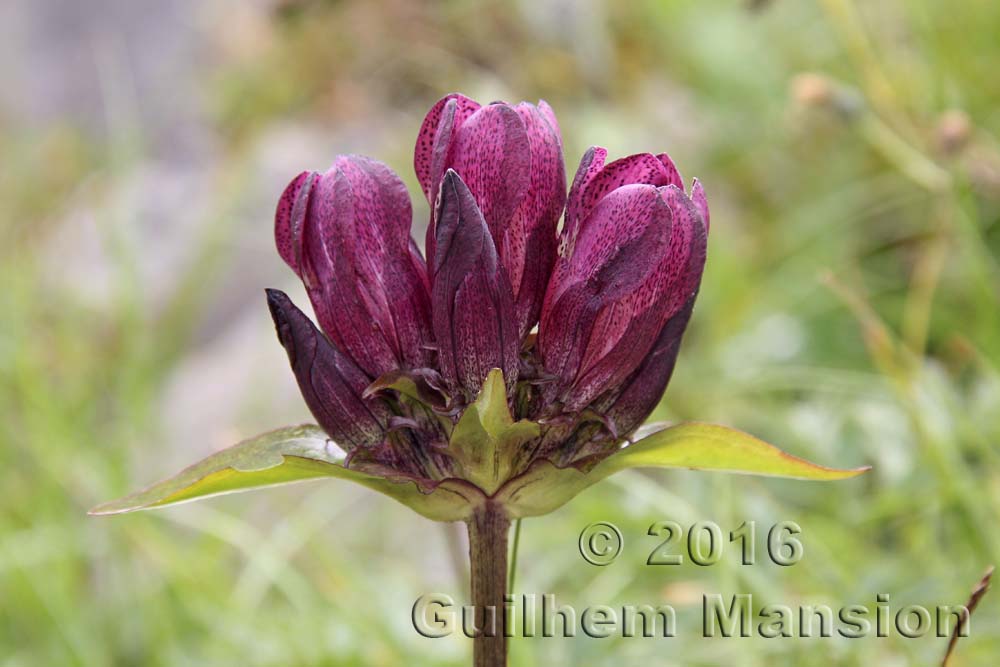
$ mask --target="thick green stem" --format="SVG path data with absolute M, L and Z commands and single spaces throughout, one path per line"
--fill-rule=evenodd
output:
M 475 512 L 467 522 L 470 548 L 471 594 L 475 610 L 474 667 L 506 667 L 507 645 L 504 629 L 504 604 L 506 595 L 508 539 L 510 522 L 502 507 L 493 503 L 488 503 Z

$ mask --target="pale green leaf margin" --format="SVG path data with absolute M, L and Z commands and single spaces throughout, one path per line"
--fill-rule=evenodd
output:
M 348 479 L 389 496 L 428 518 L 439 521 L 464 520 L 482 497 L 481 491 L 460 480 L 445 480 L 428 493 L 421 491 L 414 482 L 390 480 L 343 467 L 345 455 L 317 425 L 301 425 L 288 427 L 265 433 L 218 452 L 170 477 L 146 489 L 98 506 L 89 512 L 93 515 L 108 515 L 162 507 L 207 497 L 319 478 L 330 477 Z

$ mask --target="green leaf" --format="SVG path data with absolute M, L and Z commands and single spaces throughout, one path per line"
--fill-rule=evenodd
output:
M 497 500 L 504 504 L 512 518 L 542 515 L 553 511 L 591 485 L 620 470 L 637 467 L 680 468 L 772 476 L 809 480 L 839 480 L 859 475 L 871 468 L 837 469 L 821 466 L 791 455 L 753 436 L 728 427 L 692 422 L 658 430 L 612 454 L 588 472 L 571 467 L 559 469 L 547 461 L 535 462 L 527 472 L 507 483 L 497 495 Z
M 443 481 L 428 492 L 421 491 L 414 482 L 391 480 L 344 467 L 345 453 L 336 446 L 318 426 L 302 425 L 283 428 L 257 436 L 214 454 L 173 476 L 146 489 L 96 507 L 90 513 L 94 515 L 105 515 L 157 508 L 207 497 L 313 479 L 330 477 L 348 479 L 389 496 L 428 518 L 440 521 L 463 521 L 483 499 L 482 493 L 467 483 L 453 479 Z
M 506 388 L 502 371 L 496 367 L 489 374 L 475 402 L 468 406 L 453 430 L 450 441 L 450 447 L 457 460 L 461 463 L 468 479 L 489 494 L 493 494 L 510 475 L 513 463 L 512 458 L 519 451 L 522 444 L 538 437 L 540 429 L 538 424 L 527 420 L 514 421 L 507 402 Z
M 857 476 L 871 468 L 837 469 L 818 465 L 786 453 L 776 447 L 742 431 L 719 425 L 691 422 L 686 422 L 653 433 L 604 460 L 599 466 L 605 476 L 626 468 L 641 467 L 684 468 L 824 481 L 838 480 Z

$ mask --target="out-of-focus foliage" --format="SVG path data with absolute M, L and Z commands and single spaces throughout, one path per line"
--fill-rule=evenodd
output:
M 706 184 L 713 207 L 706 280 L 659 418 L 732 423 L 811 460 L 842 466 L 873 464 L 875 471 L 855 481 L 817 484 L 681 472 L 624 472 L 547 517 L 524 521 L 516 591 L 545 593 L 575 605 L 672 604 L 678 611 L 678 637 L 671 639 L 513 639 L 513 663 L 715 665 L 933 665 L 947 639 L 701 639 L 701 595 L 750 592 L 760 604 L 875 605 L 876 593 L 889 593 L 892 607 L 962 603 L 988 563 L 1000 562 L 1000 377 L 1000 76 L 1000 3 L 933 0 L 717 2 L 562 0 L 418 3 L 402 1 L 14 2 L 2 10 L 0 60 L 6 83 L 0 96 L 0 477 L 0 665 L 331 665 L 466 664 L 468 640 L 419 638 L 409 621 L 416 597 L 435 590 L 467 598 L 460 537 L 365 489 L 320 482 L 115 519 L 85 519 L 85 509 L 260 430 L 307 417 L 264 308 L 263 287 L 295 284 L 271 247 L 271 213 L 282 186 L 301 169 L 322 167 L 338 152 L 366 152 L 389 162 L 418 194 L 409 161 L 417 127 L 430 103 L 453 89 L 480 99 L 548 99 L 561 119 L 569 171 L 590 143 L 606 145 L 612 155 L 665 150 Z M 651 523 L 671 519 L 683 525 L 709 519 L 732 531 L 745 520 L 799 522 L 806 552 L 795 566 L 741 565 L 734 547 L 714 566 L 646 567 L 658 539 L 645 534 Z M 1000 599 L 986 595 L 954 664 L 986 664 L 1000 649 Z M 626 537 L 625 553 L 611 567 L 590 567 L 577 552 L 578 533 L 592 521 L 613 521 Z M 421 234 L 428 210 L 417 206 L 415 232 Z

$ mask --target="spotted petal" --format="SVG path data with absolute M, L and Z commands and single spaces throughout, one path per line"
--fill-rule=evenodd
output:
M 470 191 L 456 172 L 449 170 L 443 179 L 436 216 L 438 222 L 436 232 L 438 250 L 431 268 L 434 332 L 438 346 L 438 359 L 442 375 L 452 388 L 470 400 L 475 397 L 493 368 L 501 368 L 510 389 L 517 378 L 519 345 L 516 335 L 513 298 L 506 272 L 499 262 L 496 250 L 483 217 Z
M 420 367 L 429 364 L 432 344 L 429 295 L 425 266 L 410 237 L 412 211 L 405 185 L 386 165 L 360 156 L 339 156 L 326 174 L 301 173 L 284 192 L 276 214 L 275 234 L 279 253 L 304 282 L 321 326 L 334 343 L 372 378 L 399 367 Z

